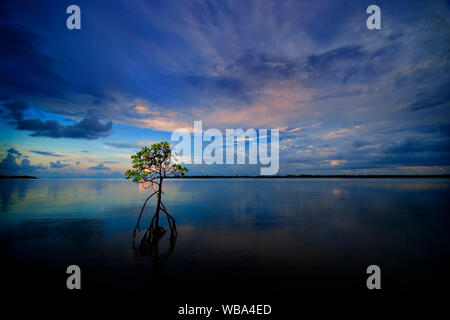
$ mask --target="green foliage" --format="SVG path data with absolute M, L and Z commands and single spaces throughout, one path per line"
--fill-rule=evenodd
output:
M 134 155 L 131 156 L 133 169 L 127 170 L 125 174 L 127 179 L 132 179 L 133 182 L 140 183 L 146 182 L 157 183 L 167 176 L 184 176 L 188 171 L 188 169 L 172 162 L 176 160 L 172 152 L 169 142 L 160 142 L 154 144 L 149 147 L 144 147 Z

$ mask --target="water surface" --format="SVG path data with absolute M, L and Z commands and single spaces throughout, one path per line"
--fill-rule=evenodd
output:
M 290 296 L 367 294 L 365 269 L 372 264 L 380 265 L 382 272 L 382 292 L 387 295 L 436 293 L 447 289 L 449 264 L 446 260 L 450 247 L 449 224 L 450 179 L 212 179 L 166 180 L 164 202 L 169 212 L 177 219 L 178 234 L 174 250 L 168 254 L 169 242 L 167 235 L 160 241 L 158 257 L 142 256 L 132 247 L 132 233 L 140 207 L 149 192 L 126 180 L 39 180 L 2 180 L 0 227 L 2 261 L 8 272 L 7 286 L 11 291 L 20 292 L 37 290 L 44 295 L 67 295 L 65 267 L 72 264 L 80 265 L 82 272 L 82 294 L 90 296 L 133 295 L 151 291 L 163 298 L 168 296 L 183 299 L 221 299 L 233 297 L 238 300 L 250 297 L 267 300 Z M 145 210 L 142 227 L 149 225 L 155 202 Z

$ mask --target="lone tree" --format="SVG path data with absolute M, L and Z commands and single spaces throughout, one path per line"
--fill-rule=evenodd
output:
M 171 176 L 183 176 L 187 173 L 188 169 L 179 165 L 174 163 L 176 159 L 168 142 L 161 142 L 153 144 L 151 147 L 144 147 L 134 155 L 131 156 L 133 169 L 126 171 L 126 179 L 132 179 L 132 182 L 139 183 L 145 188 L 152 188 L 154 192 L 146 199 L 140 212 L 134 232 L 135 237 L 136 230 L 140 230 L 139 223 L 145 207 L 149 199 L 156 194 L 157 196 L 157 203 L 156 210 L 149 227 L 144 235 L 142 242 L 144 244 L 148 242 L 151 243 L 154 238 L 162 236 L 165 232 L 165 229 L 159 225 L 159 216 L 161 211 L 166 214 L 171 233 L 176 232 L 175 220 L 168 212 L 162 201 L 162 187 L 164 178 Z

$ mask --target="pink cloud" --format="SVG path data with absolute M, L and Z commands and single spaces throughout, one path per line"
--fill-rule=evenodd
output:
M 311 91 L 307 89 L 299 89 L 290 87 L 276 86 L 268 86 L 257 92 L 258 97 L 254 103 L 242 107 L 238 109 L 230 109 L 230 105 L 223 108 L 216 107 L 213 112 L 206 114 L 207 110 L 203 110 L 198 116 L 198 120 L 203 120 L 206 124 L 214 126 L 225 126 L 264 127 L 282 127 L 294 117 L 297 117 L 309 109 L 309 106 L 305 103 L 310 100 L 311 95 Z

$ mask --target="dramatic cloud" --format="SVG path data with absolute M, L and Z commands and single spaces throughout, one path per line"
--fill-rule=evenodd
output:
M 342 2 L 334 1 L 164 1 L 164 6 L 151 1 L 127 3 L 114 0 L 93 5 L 90 1 L 83 4 L 85 12 L 107 12 L 107 15 L 85 16 L 85 23 L 92 26 L 89 32 L 78 32 L 75 37 L 63 37 L 55 23 L 60 11 L 47 0 L 30 10 L 18 10 L 17 1 L 3 0 L 0 12 L 0 106 L 0 115 L 5 137 L 14 137 L 7 145 L 22 146 L 24 132 L 28 132 L 41 147 L 25 146 L 26 150 L 39 148 L 74 154 L 88 151 L 92 159 L 106 159 L 124 149 L 136 150 L 144 145 L 140 142 L 167 140 L 169 131 L 184 127 L 190 131 L 194 120 L 202 120 L 205 128 L 280 128 L 280 174 L 361 170 L 424 170 L 428 167 L 437 171 L 449 165 L 450 51 L 449 4 L 442 0 L 422 1 L 378 1 L 383 13 L 381 30 L 368 30 L 365 25 L 367 2 L 362 0 Z M 74 138 L 62 146 L 45 146 L 47 138 Z M 134 23 L 110 24 L 112 19 Z M 109 170 L 99 165 L 96 174 Z M 94 140 L 110 135 L 107 142 Z M 81 147 L 77 139 L 89 140 Z M 12 130 L 24 131 L 16 135 L 10 134 Z
M 43 122 L 39 119 L 33 119 L 21 120 L 17 122 L 17 129 L 22 130 L 32 131 L 31 137 L 32 136 L 36 137 L 41 136 L 55 138 L 72 138 L 95 139 L 108 136 L 112 127 L 112 122 L 110 121 L 105 124 L 100 123 L 97 115 L 90 113 L 82 120 L 76 124 L 67 126 L 59 124 L 57 120 L 48 120 Z
M 108 167 L 105 167 L 103 163 L 98 164 L 97 166 L 89 167 L 89 170 L 99 171 L 104 170 L 112 170 Z
M 96 139 L 110 135 L 112 127 L 112 120 L 104 124 L 101 123 L 96 112 L 91 110 L 88 110 L 86 117 L 79 122 L 72 125 L 63 125 L 55 120 L 46 120 L 45 122 L 38 118 L 24 119 L 24 113 L 26 109 L 28 109 L 27 105 L 21 102 L 13 102 L 11 103 L 4 103 L 3 106 L 8 110 L 10 114 L 15 120 L 13 122 L 18 130 L 24 130 L 32 132 L 31 136 L 36 137 L 65 138 Z

